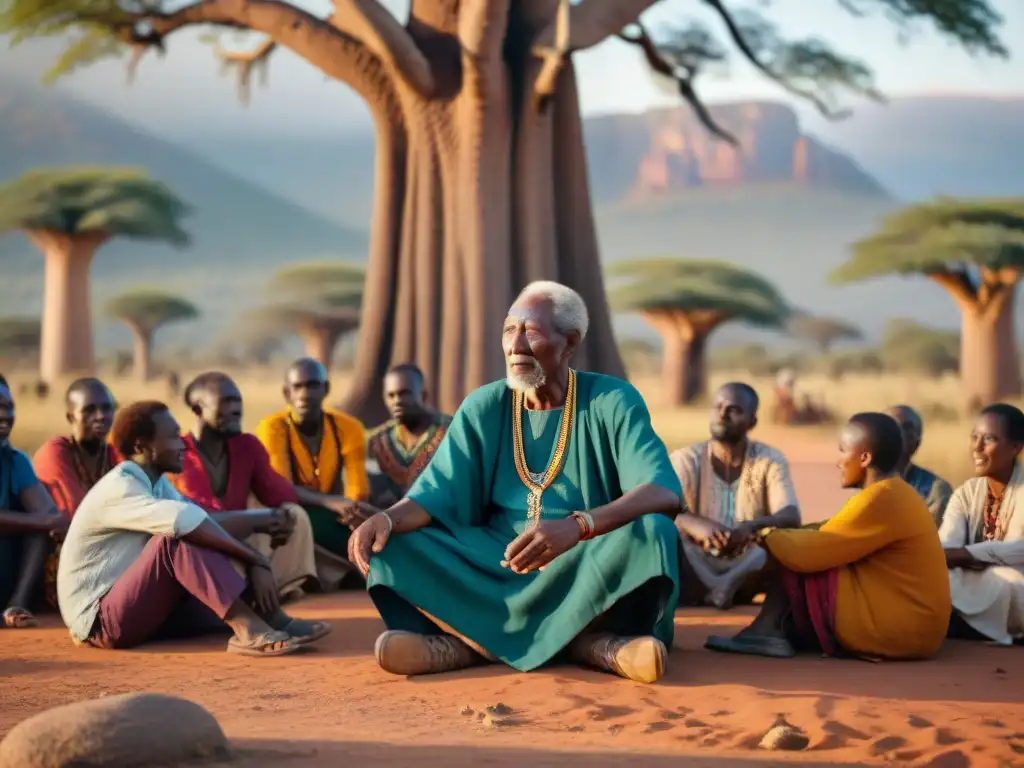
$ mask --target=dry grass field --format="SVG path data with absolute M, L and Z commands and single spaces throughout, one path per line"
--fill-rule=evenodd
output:
M 968 438 L 972 419 L 952 416 L 959 401 L 956 378 L 931 379 L 894 375 L 848 376 L 838 381 L 810 375 L 799 379 L 797 392 L 810 394 L 817 402 L 823 402 L 840 418 L 865 410 L 877 410 L 896 403 L 908 403 L 921 410 L 926 422 L 924 442 L 918 457 L 920 463 L 946 477 L 955 484 L 966 478 L 969 472 Z M 661 406 L 657 376 L 634 376 L 634 382 L 648 401 L 656 428 L 670 449 L 704 438 L 707 433 L 707 412 L 704 406 L 676 409 Z M 12 443 L 31 454 L 48 436 L 64 431 L 66 427 L 60 391 L 58 387 L 46 402 L 40 402 L 30 393 L 21 393 L 18 399 L 17 420 Z M 277 368 L 260 369 L 230 371 L 236 378 L 245 396 L 245 422 L 252 429 L 261 417 L 281 407 L 280 372 Z M 145 398 L 168 400 L 182 424 L 190 424 L 190 415 L 178 396 L 172 400 L 163 381 L 154 381 L 145 386 L 131 379 L 106 376 L 119 401 L 125 403 Z M 787 428 L 787 446 L 805 440 L 818 445 L 833 438 L 836 432 L 835 426 Z M 712 378 L 712 387 L 729 380 L 744 380 L 755 386 L 762 395 L 765 421 L 771 404 L 773 380 L 753 378 L 744 374 L 715 373 Z M 32 380 L 32 375 L 9 375 L 14 389 Z M 335 392 L 344 392 L 346 374 L 337 372 L 334 381 Z M 183 384 L 195 372 L 182 372 Z M 831 456 L 820 456 L 820 460 L 830 460 Z

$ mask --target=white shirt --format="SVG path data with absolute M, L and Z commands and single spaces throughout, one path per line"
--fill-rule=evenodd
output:
M 164 476 L 154 484 L 136 463 L 128 461 L 119 464 L 98 481 L 86 495 L 73 517 L 60 553 L 57 580 L 57 589 L 60 612 L 74 639 L 84 641 L 90 637 L 99 608 L 99 602 L 142 553 L 153 534 L 179 538 L 192 532 L 209 517 L 203 509 L 184 499 Z

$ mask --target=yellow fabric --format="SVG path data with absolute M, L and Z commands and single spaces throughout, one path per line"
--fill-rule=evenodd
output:
M 822 572 L 835 568 L 839 570 L 835 623 L 837 640 L 850 652 L 893 658 L 926 658 L 938 651 L 947 631 L 951 607 L 949 583 L 944 553 L 928 508 L 916 491 L 899 477 L 872 484 L 848 501 L 837 515 L 815 530 L 804 529 L 774 530 L 765 539 L 765 546 L 782 565 L 798 573 Z
M 256 433 L 269 454 L 272 467 L 294 484 L 322 493 L 331 493 L 336 484 L 339 472 L 344 471 L 343 494 L 353 500 L 365 501 L 369 495 L 369 484 L 366 468 L 366 432 L 361 422 L 353 417 L 336 411 L 325 409 L 325 418 L 330 419 L 335 427 L 334 431 L 325 423 L 317 458 L 319 475 L 315 474 L 312 456 L 292 420 L 287 408 L 259 422 Z M 341 443 L 340 449 L 335 440 L 335 430 Z M 293 477 L 293 461 L 299 477 Z

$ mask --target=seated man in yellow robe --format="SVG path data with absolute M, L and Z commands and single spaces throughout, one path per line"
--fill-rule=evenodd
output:
M 763 545 L 779 569 L 761 611 L 752 624 L 733 637 L 709 636 L 706 647 L 716 651 L 776 657 L 792 657 L 798 648 L 812 648 L 831 655 L 909 659 L 930 657 L 939 649 L 947 632 L 951 603 L 945 558 L 930 511 L 922 498 L 899 475 L 897 469 L 903 450 L 902 430 L 892 417 L 878 413 L 860 413 L 851 418 L 842 432 L 838 465 L 844 488 L 862 489 L 841 510 L 818 529 L 773 530 L 762 537 Z
M 327 369 L 320 363 L 310 358 L 300 358 L 287 369 L 283 391 L 287 408 L 264 419 L 258 425 L 256 434 L 268 452 L 272 468 L 294 486 L 298 499 L 308 514 L 317 548 L 317 571 L 323 585 L 336 584 L 353 570 L 347 559 L 348 541 L 351 531 L 367 518 L 362 503 L 370 496 L 366 467 L 366 433 L 360 421 L 350 416 L 324 407 L 324 402 L 330 391 Z

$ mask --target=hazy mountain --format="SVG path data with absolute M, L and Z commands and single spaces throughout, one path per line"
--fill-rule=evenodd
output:
M 221 319 L 240 304 L 258 299 L 258 287 L 281 262 L 328 257 L 365 257 L 367 235 L 360 229 L 351 229 L 307 209 L 299 203 L 262 188 L 194 154 L 56 91 L 21 86 L 0 78 L 0 184 L 33 167 L 78 164 L 110 164 L 140 166 L 172 188 L 194 208 L 185 225 L 194 238 L 190 247 L 182 250 L 134 241 L 114 241 L 104 246 L 93 265 L 94 293 L 99 308 L 104 297 L 127 285 L 154 283 L 180 291 L 199 303 L 206 315 Z M 0 281 L 0 299 L 4 315 L 39 310 L 41 297 L 43 259 L 19 234 L 0 239 L 0 263 L 4 280 Z

